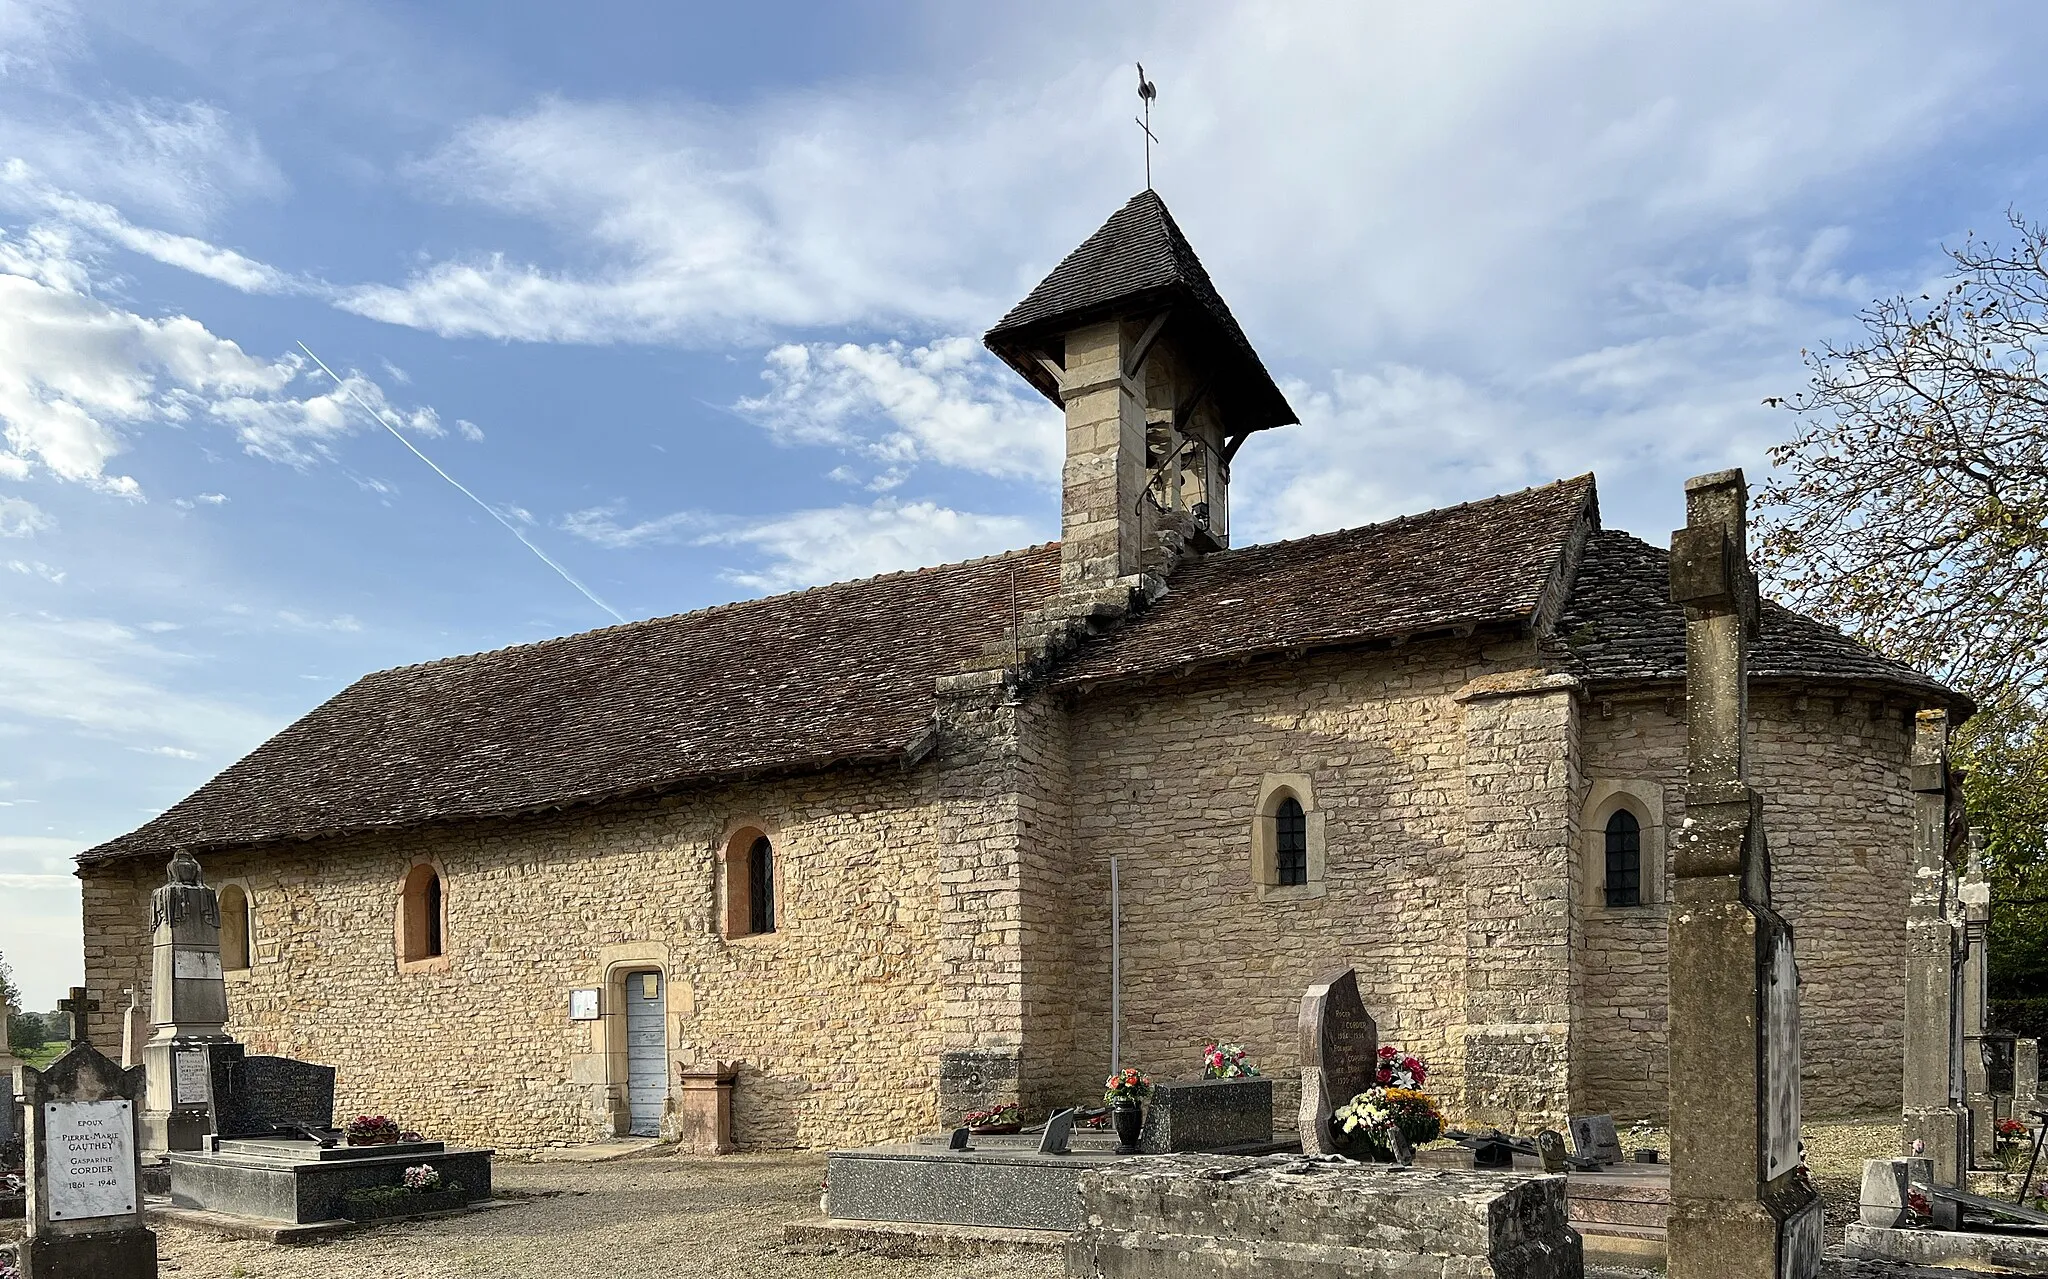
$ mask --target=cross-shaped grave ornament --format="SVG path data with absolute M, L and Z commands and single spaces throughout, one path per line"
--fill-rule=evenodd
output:
M 58 1008 L 69 1016 L 71 1023 L 70 1041 L 73 1046 L 88 1043 L 87 1018 L 90 1013 L 98 1011 L 101 1006 L 98 1000 L 89 998 L 87 988 L 74 986 L 70 991 L 70 997 L 59 1001 Z

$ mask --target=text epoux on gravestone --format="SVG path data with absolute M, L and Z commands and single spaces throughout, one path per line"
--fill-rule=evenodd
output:
M 137 1208 L 132 1102 L 124 1100 L 43 1103 L 43 1127 L 49 1201 L 48 1218 L 53 1221 L 132 1215 Z

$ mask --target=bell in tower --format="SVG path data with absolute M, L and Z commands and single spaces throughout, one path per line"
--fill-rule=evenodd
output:
M 1158 195 L 1149 189 L 1132 198 L 984 336 L 987 347 L 1065 411 L 1061 560 L 1062 582 L 1073 587 L 1108 585 L 1144 572 L 1146 549 L 1160 531 L 1175 531 L 1201 549 L 1228 546 L 1230 464 L 1250 433 L 1298 421 Z

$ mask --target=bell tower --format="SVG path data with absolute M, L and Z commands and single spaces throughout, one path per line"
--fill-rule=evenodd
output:
M 1148 571 L 1155 544 L 1168 537 L 1204 550 L 1227 547 L 1230 516 L 1228 485 L 1231 459 L 1251 432 L 1298 421 L 1158 195 L 1149 189 L 1134 197 L 1063 261 L 985 336 L 985 345 L 1064 411 L 1066 450 L 1063 472 L 1061 575 L 1066 588 L 1111 586 Z

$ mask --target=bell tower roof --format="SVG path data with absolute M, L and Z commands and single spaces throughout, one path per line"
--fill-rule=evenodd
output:
M 1042 364 L 1041 355 L 1060 361 L 1057 339 L 1080 326 L 1116 316 L 1171 310 L 1168 327 L 1211 374 L 1208 392 L 1223 409 L 1229 435 L 1239 438 L 1253 431 L 1292 424 L 1298 420 L 1161 199 L 1150 189 L 1138 193 L 1072 252 L 984 337 L 985 345 L 1055 403 L 1061 403 L 1058 376 Z

